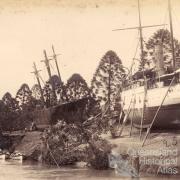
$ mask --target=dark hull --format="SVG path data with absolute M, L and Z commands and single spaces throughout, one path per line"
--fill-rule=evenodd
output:
M 176 105 L 172 105 L 162 106 L 154 122 L 153 127 L 154 128 L 163 129 L 172 128 L 176 129 L 180 129 L 180 104 L 174 104 Z M 147 107 L 146 109 L 144 118 L 143 123 L 143 128 L 148 128 L 151 123 L 155 115 L 158 108 L 159 107 Z M 133 124 L 134 126 L 140 128 L 141 126 L 142 108 L 140 109 L 134 109 L 134 111 L 132 110 L 129 116 L 129 120 L 131 120 L 132 118 Z

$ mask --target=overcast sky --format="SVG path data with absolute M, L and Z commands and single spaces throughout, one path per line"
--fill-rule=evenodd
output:
M 109 50 L 114 50 L 118 55 L 125 66 L 129 67 L 132 61 L 138 41 L 138 34 L 137 30 L 116 31 L 112 29 L 138 26 L 137 0 L 42 0 L 1 0 L 0 3 L 0 79 L 0 99 L 7 90 L 14 96 L 22 83 L 27 83 L 30 87 L 37 82 L 32 73 L 31 75 L 33 62 L 36 62 L 38 68 L 42 70 L 41 74 L 44 80 L 47 80 L 47 73 L 44 64 L 39 61 L 43 59 L 43 49 L 46 49 L 48 55 L 52 55 L 51 46 L 53 44 L 57 53 L 62 53 L 58 57 L 58 61 L 63 81 L 65 81 L 74 73 L 80 73 L 89 84 L 97 66 L 102 56 Z M 142 24 L 145 25 L 168 23 L 167 4 L 167 0 L 140 0 L 141 6 Z M 180 4 L 179 0 L 172 0 L 174 33 L 175 37 L 180 40 Z M 147 28 L 143 32 L 145 42 L 158 28 Z M 54 62 L 51 62 L 52 66 L 52 74 L 56 73 Z

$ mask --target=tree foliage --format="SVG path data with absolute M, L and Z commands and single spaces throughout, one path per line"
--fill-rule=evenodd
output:
M 96 71 L 94 75 L 91 83 L 91 87 L 98 99 L 101 103 L 106 103 L 104 102 L 111 101 L 113 104 L 114 98 L 119 88 L 121 87 L 123 78 L 124 78 L 125 72 L 123 68 L 122 63 L 120 59 L 115 52 L 110 50 L 103 56 Z
M 50 107 L 52 104 L 53 95 L 52 94 L 52 87 L 50 83 L 46 82 L 46 83 L 43 89 L 43 94 L 45 102 L 46 107 Z
M 39 107 L 37 108 L 43 108 L 44 106 L 44 102 L 45 104 L 44 99 L 44 95 L 42 98 L 41 96 L 41 92 L 40 88 L 38 84 L 34 84 L 31 89 L 32 94 L 32 98 L 34 102 L 36 105 L 37 106 Z
M 6 93 L 5 93 L 2 99 L 3 102 L 5 106 L 6 106 L 10 109 L 8 110 L 17 111 L 19 108 L 18 103 L 15 98 L 13 98 L 11 94 L 8 92 Z
M 28 111 L 33 109 L 34 107 L 35 109 L 34 99 L 32 95 L 32 93 L 28 85 L 26 84 L 22 84 L 16 95 L 16 99 L 19 105 L 20 109 Z
M 43 89 L 43 93 L 45 101 L 46 107 L 48 107 L 58 104 L 56 103 L 61 103 L 65 101 L 66 101 L 66 94 L 65 87 L 62 81 L 60 81 L 59 77 L 57 75 L 53 75 L 46 83 Z M 55 95 L 57 97 L 54 97 L 53 91 L 53 87 L 54 85 Z
M 31 89 L 32 95 L 32 97 L 36 99 L 36 100 L 40 100 L 41 98 L 41 94 L 40 89 L 38 84 L 34 84 Z
M 33 96 L 32 97 L 32 93 L 28 85 L 24 83 L 25 84 L 22 84 L 20 88 L 17 92 L 16 95 L 16 99 L 18 103 L 20 111 L 20 115 L 19 115 L 17 123 L 17 127 L 20 129 L 23 129 L 30 125 L 33 120 L 33 112 L 36 107 L 37 102 Z
M 1 118 L 1 125 L 3 130 L 12 130 L 15 126 L 17 118 L 18 118 L 19 112 L 18 104 L 15 98 L 14 99 L 8 91 L 3 97 L 1 103 L 1 108 L 0 112 L 2 120 Z
M 69 101 L 80 99 L 85 97 L 89 97 L 91 94 L 90 90 L 86 82 L 80 74 L 73 74 L 68 80 L 66 86 L 66 90 L 67 96 Z
M 151 36 L 146 44 L 146 57 L 149 61 L 148 62 L 152 63 L 152 61 L 154 58 L 154 50 L 155 46 L 159 43 L 162 43 L 163 51 L 163 56 L 165 67 L 165 68 L 172 67 L 172 48 L 170 32 L 166 29 L 159 29 Z M 175 55 L 178 56 L 179 56 L 180 52 L 180 45 L 179 41 L 174 38 Z M 177 59 L 176 61 L 178 61 Z
M 2 100 L 0 100 L 0 137 L 3 129 L 2 130 L 2 125 L 5 117 L 4 108 L 5 110 L 4 104 Z

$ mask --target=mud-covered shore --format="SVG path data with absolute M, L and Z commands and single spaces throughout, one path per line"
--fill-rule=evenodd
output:
M 140 141 L 139 132 L 137 129 L 130 138 L 129 133 L 129 129 L 127 128 L 124 132 L 122 136 L 118 138 L 112 139 L 111 136 L 107 134 L 103 136 L 106 139 L 116 147 L 112 149 L 112 155 L 114 155 L 115 161 L 119 160 L 119 156 L 123 157 L 124 155 L 124 160 L 130 162 L 130 166 L 136 169 L 139 174 L 144 174 L 149 175 L 147 174 L 162 175 L 180 175 L 180 152 L 179 154 L 180 146 L 180 131 L 173 131 L 169 130 L 159 131 L 152 131 L 145 142 L 144 146 L 142 147 L 143 140 L 146 132 L 144 132 Z
M 111 144 L 112 149 L 105 153 L 108 155 L 108 167 L 114 169 L 120 174 L 124 167 L 126 169 L 132 169 L 141 176 L 141 174 L 150 175 L 180 175 L 180 157 L 179 153 L 180 147 L 180 131 L 173 132 L 167 131 L 160 131 L 162 132 L 155 131 L 151 132 L 144 146 L 142 148 L 142 140 L 145 134 L 145 131 L 140 141 L 139 135 L 139 131 L 136 130 L 130 138 L 129 134 L 129 130 L 125 129 L 122 136 L 117 138 L 112 138 L 110 133 L 105 134 L 101 135 L 102 139 Z M 42 157 L 43 153 L 47 153 L 47 148 L 44 144 L 42 138 L 43 132 L 35 131 L 30 132 L 26 132 L 22 139 L 18 138 L 12 142 L 13 150 L 22 153 L 26 159 L 34 160 L 38 161 L 42 161 Z M 98 148 L 97 156 L 93 158 L 93 163 L 102 163 L 97 159 L 107 157 L 107 156 L 100 157 L 104 150 L 99 147 L 103 145 L 98 145 L 94 142 Z M 79 146 L 82 152 L 86 146 Z M 130 171 L 125 173 L 133 176 Z M 81 161 L 81 159 L 77 159 L 76 162 Z M 107 158 L 106 160 L 106 166 L 107 164 Z M 112 165 L 114 162 L 116 165 Z M 82 160 L 85 161 L 85 158 Z M 12 147 L 9 148 L 12 149 Z

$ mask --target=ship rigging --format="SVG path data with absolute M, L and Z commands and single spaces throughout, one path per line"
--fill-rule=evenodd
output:
M 140 61 L 142 64 L 142 69 L 134 74 L 130 73 L 129 78 L 129 82 L 125 81 L 124 84 L 123 90 L 121 94 L 121 104 L 124 112 L 126 116 L 125 120 L 129 119 L 134 126 L 140 129 L 140 137 L 143 128 L 149 128 L 147 129 L 156 128 L 160 129 L 169 128 L 180 128 L 180 71 L 178 68 L 177 70 L 176 61 L 174 44 L 173 29 L 172 17 L 171 8 L 171 4 L 170 0 L 168 0 L 168 10 L 169 14 L 170 34 L 171 43 L 172 61 L 172 69 L 171 73 L 166 73 L 164 69 L 163 52 L 162 43 L 160 42 L 155 46 L 154 53 L 154 61 L 155 67 L 151 69 L 146 70 L 145 67 L 144 55 L 143 38 L 142 29 L 146 28 L 158 26 L 164 26 L 165 24 L 145 26 L 142 26 L 141 19 L 140 5 L 140 1 L 138 0 L 138 11 L 139 25 L 138 27 L 134 27 L 122 29 L 114 29 L 117 30 L 138 29 L 139 31 L 140 51 L 141 49 L 140 57 Z

